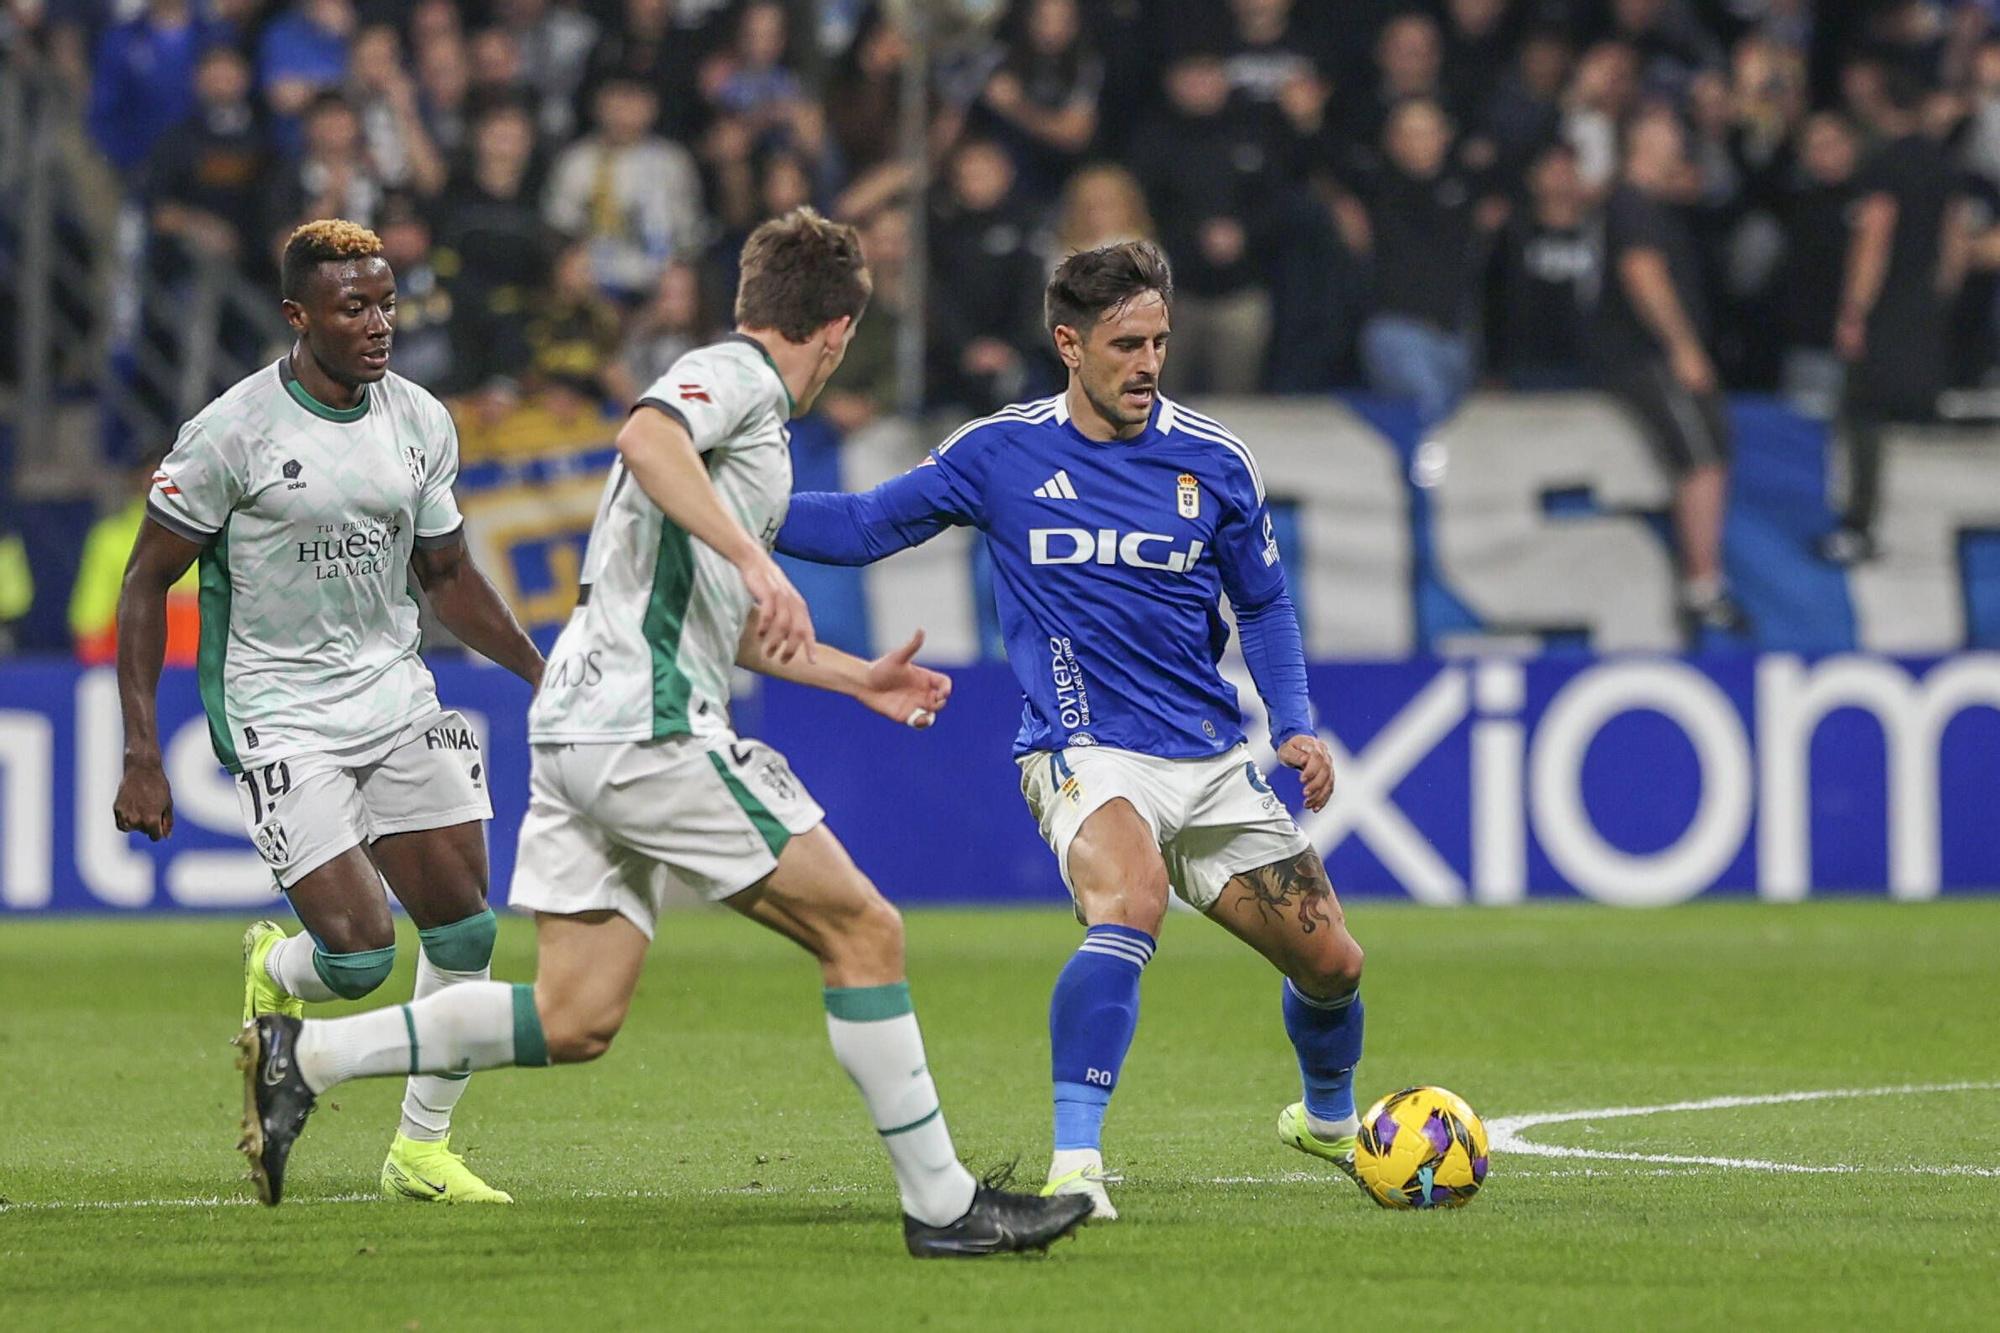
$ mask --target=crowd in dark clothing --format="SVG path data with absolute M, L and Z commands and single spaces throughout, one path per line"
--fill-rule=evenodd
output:
M 1200 0 L 1013 0 L 990 32 L 938 51 L 927 96 L 932 183 L 919 198 L 898 147 L 908 42 L 887 8 L 864 0 L 152 0 L 118 23 L 103 4 L 49 0 L 34 27 L 0 33 L 77 66 L 95 139 L 149 222 L 148 262 L 168 276 L 215 255 L 268 282 L 276 245 L 299 220 L 334 214 L 393 231 L 406 291 L 402 367 L 449 394 L 553 380 L 611 399 L 631 396 L 664 355 L 723 326 L 740 243 L 759 219 L 806 201 L 862 226 L 878 278 L 876 349 L 842 372 L 828 405 L 850 426 L 895 408 L 893 330 L 924 296 L 930 402 L 980 411 L 1058 382 L 1039 314 L 1041 279 L 1066 250 L 1140 234 L 1162 242 L 1178 286 L 1171 386 L 1183 392 L 1308 391 L 1362 384 L 1413 399 L 1427 424 L 1444 420 L 1479 383 L 1538 389 L 1601 381 L 1606 344 L 1659 334 L 1612 267 L 1622 231 L 1669 249 L 1671 277 L 1717 385 L 1835 401 L 1853 391 L 1876 416 L 1917 411 L 1945 385 L 1979 383 L 1992 373 L 2000 184 L 2000 32 L 1989 0 Z M 1681 162 L 1641 201 L 1623 184 L 1631 125 L 1662 110 L 1680 122 Z M 1848 294 L 1855 230 L 1871 196 L 1900 202 L 1880 291 L 1857 313 Z M 900 271 L 916 225 L 929 241 L 929 292 L 912 292 Z M 1964 219 L 1964 254 L 1933 255 L 1950 213 Z M 1870 353 L 1855 317 L 1896 339 L 1895 355 Z M 1660 354 L 1694 380 L 1692 353 L 1667 339 Z

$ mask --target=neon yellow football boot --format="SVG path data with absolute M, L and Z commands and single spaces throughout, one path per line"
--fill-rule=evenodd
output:
M 1080 1195 L 1091 1199 L 1092 1209 L 1085 1222 L 1115 1221 L 1119 1215 L 1104 1186 L 1121 1182 L 1121 1176 L 1105 1171 L 1098 1153 L 1077 1151 L 1057 1154 L 1046 1183 L 1040 1191 L 1041 1196 Z
M 1277 1123 L 1278 1135 L 1282 1142 L 1309 1155 L 1331 1162 L 1352 1179 L 1356 1179 L 1355 1164 L 1356 1136 L 1351 1134 L 1332 1140 L 1324 1140 L 1316 1136 L 1310 1128 L 1304 1103 L 1300 1100 L 1282 1109 Z
M 296 1018 L 303 1018 L 303 1001 L 284 992 L 271 980 L 265 965 L 269 952 L 288 936 L 279 924 L 268 919 L 250 924 L 243 937 L 244 981 L 243 1021 L 246 1025 L 262 1015 L 275 1014 Z
M 387 1197 L 422 1202 L 456 1204 L 463 1203 L 512 1204 L 512 1195 L 487 1185 L 465 1163 L 462 1157 L 449 1151 L 449 1139 L 434 1141 L 413 1140 L 398 1132 L 393 1142 L 380 1177 L 381 1192 Z

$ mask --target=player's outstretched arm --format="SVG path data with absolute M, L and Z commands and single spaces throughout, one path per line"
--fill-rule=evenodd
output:
M 173 826 L 172 794 L 163 767 L 156 722 L 156 695 L 166 647 L 166 605 L 169 591 L 201 553 L 202 547 L 149 519 L 142 523 L 122 581 L 117 610 L 117 677 L 125 736 L 123 776 L 114 803 L 114 820 L 119 831 L 142 830 L 155 842 L 169 835 Z
M 904 646 L 871 662 L 821 644 L 812 662 L 799 657 L 782 663 L 766 655 L 752 634 L 746 630 L 737 659 L 738 665 L 760 673 L 850 696 L 884 717 L 917 730 L 929 727 L 951 694 L 951 678 L 914 662 L 925 637 L 920 629 Z
M 545 662 L 500 595 L 470 556 L 460 531 L 446 545 L 419 546 L 413 551 L 411 565 L 430 603 L 444 625 L 465 645 L 538 687 Z
M 752 623 L 759 645 L 774 659 L 785 663 L 802 652 L 809 661 L 815 653 L 815 635 L 806 603 L 759 541 L 752 537 L 725 508 L 687 431 L 678 421 L 642 402 L 633 412 L 617 437 L 616 445 L 627 471 L 667 519 L 717 552 L 739 570 L 758 613 Z
M 853 566 L 867 564 L 930 539 L 955 523 L 966 521 L 951 506 L 948 479 L 940 467 L 926 464 L 863 493 L 799 492 L 792 497 L 786 521 L 778 535 L 775 548 L 783 554 L 824 564 Z

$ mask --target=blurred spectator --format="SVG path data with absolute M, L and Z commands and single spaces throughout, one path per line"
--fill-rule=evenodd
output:
M 1543 145 L 1559 136 L 1563 125 L 1563 93 L 1569 79 L 1574 52 L 1567 34 L 1560 28 L 1539 28 L 1526 35 L 1511 66 L 1498 75 L 1492 96 L 1486 104 L 1484 124 L 1496 147 L 1496 169 L 1507 179 L 1516 178 Z
M 500 27 L 486 27 L 475 32 L 467 45 L 472 86 L 468 96 L 476 114 L 488 106 L 504 102 L 516 103 L 528 107 L 531 124 L 540 135 L 540 108 L 526 82 L 523 56 L 519 43 L 512 33 Z
M 93 139 L 120 173 L 133 176 L 144 165 L 159 138 L 188 119 L 196 110 L 196 67 L 205 48 L 227 40 L 227 31 L 197 15 L 188 0 L 149 0 L 142 15 L 108 28 L 98 43 L 91 78 L 88 123 Z
M 1115 164 L 1103 163 L 1083 167 L 1068 180 L 1059 203 L 1054 234 L 1043 263 L 1049 275 L 1070 254 L 1132 239 L 1156 240 L 1157 232 L 1139 181 L 1125 168 Z
M 1028 0 L 1017 9 L 1023 16 L 996 67 L 986 80 L 969 124 L 998 138 L 1012 152 L 1030 189 L 1051 192 L 1081 159 L 1096 133 L 1104 74 L 1103 63 L 1089 43 L 1080 19 L 1077 0 Z
M 534 174 L 534 133 L 530 114 L 519 104 L 503 104 L 486 111 L 474 126 L 471 160 L 447 189 L 440 211 L 438 264 L 453 292 L 459 379 L 480 383 L 493 376 L 519 374 L 529 354 L 521 327 L 528 309 L 528 294 L 540 286 L 547 261 L 546 231 L 538 206 L 538 183 Z
M 659 103 L 647 86 L 619 76 L 599 86 L 592 102 L 597 131 L 567 147 L 556 161 L 545 198 L 544 215 L 550 226 L 570 237 L 588 240 L 597 284 L 613 294 L 632 298 L 649 289 L 666 261 L 680 253 L 691 253 L 705 238 L 701 183 L 693 158 L 684 147 L 651 134 Z
M 1233 101 L 1259 124 L 1264 149 L 1287 177 L 1298 178 L 1316 154 L 1323 157 L 1331 129 L 1327 112 L 1331 89 L 1293 0 L 1230 0 L 1234 24 L 1225 62 Z
M 875 284 L 868 310 L 856 329 L 843 362 L 828 381 L 817 407 L 844 433 L 851 434 L 900 409 L 898 356 L 907 298 L 907 269 L 911 220 L 907 207 L 895 205 L 883 207 L 858 223 L 863 252 Z
M 1450 416 L 1471 384 L 1473 362 L 1469 327 L 1483 252 L 1483 236 L 1501 220 L 1490 205 L 1482 211 L 1474 178 L 1451 161 L 1452 127 L 1438 103 L 1418 97 L 1399 105 L 1385 129 L 1384 166 L 1363 185 L 1364 200 L 1342 210 L 1349 248 L 1372 257 L 1374 312 L 1362 329 L 1362 352 L 1371 385 L 1379 393 L 1415 399 L 1422 428 L 1428 433 Z
M 272 127 L 278 146 L 288 153 L 298 150 L 301 138 L 301 121 L 318 95 L 339 86 L 347 73 L 348 42 L 356 26 L 356 15 L 350 0 L 300 0 L 269 24 L 262 34 L 257 61 L 259 86 L 273 118 Z
M 418 0 L 410 9 L 407 26 L 411 49 L 415 52 L 419 60 L 435 46 L 449 44 L 464 47 L 465 31 L 457 3 L 453 0 Z
M 417 100 L 423 127 L 431 142 L 447 160 L 461 153 L 467 146 L 474 109 L 470 97 L 472 83 L 465 45 L 456 37 L 435 39 L 418 49 L 417 62 Z
M 1640 83 L 1645 92 L 1676 100 L 1685 94 L 1691 81 L 1701 70 L 1719 70 L 1723 63 L 1721 47 L 1713 33 L 1704 28 L 1688 0 L 1612 0 L 1612 36 L 1632 49 L 1638 60 Z
M 1844 277 L 1860 145 L 1853 126 L 1836 111 L 1814 115 L 1805 126 L 1799 178 L 1784 202 L 1785 255 L 1779 278 L 1779 322 L 1785 346 L 1781 384 L 1785 394 L 1802 410 L 1821 417 L 1830 416 L 1840 396 L 1844 368 L 1834 348 L 1834 330 Z
M 592 88 L 615 75 L 634 79 L 655 89 L 662 102 L 658 130 L 667 138 L 685 142 L 692 138 L 698 123 L 696 63 L 697 46 L 691 34 L 675 25 L 675 0 L 622 0 L 621 22 L 607 26 L 591 52 L 585 75 L 585 86 Z
M 250 70 L 246 59 L 231 46 L 213 46 L 203 53 L 196 74 L 197 106 L 192 117 L 156 146 L 149 172 L 148 192 L 153 232 L 169 272 L 180 269 L 191 252 L 232 260 L 246 256 L 245 241 L 258 236 L 268 157 L 250 98 Z
M 1427 14 L 1411 10 L 1394 15 L 1382 27 L 1374 47 L 1374 85 L 1365 97 L 1347 99 L 1351 106 L 1343 105 L 1343 116 L 1352 116 L 1351 124 L 1344 126 L 1347 140 L 1345 155 L 1350 173 L 1370 172 L 1380 166 L 1380 151 L 1389 119 L 1396 107 L 1411 99 L 1429 99 L 1450 112 L 1456 110 L 1442 84 L 1443 56 L 1442 39 L 1437 23 Z
M 1963 276 L 1966 244 L 1961 213 L 1953 204 L 1953 172 L 1942 146 L 1920 131 L 1917 116 L 1923 89 L 1903 68 L 1885 69 L 1874 129 L 1879 143 L 1855 181 L 1856 210 L 1834 331 L 1834 347 L 1847 366 L 1838 431 L 1847 452 L 1848 497 L 1839 526 L 1821 542 L 1821 555 L 1842 565 L 1868 560 L 1876 554 L 1872 530 L 1878 507 L 1882 434 L 1889 422 L 1931 418 L 1945 381 L 1945 303 Z
M 788 147 L 809 158 L 817 155 L 823 138 L 823 124 L 817 105 L 806 100 L 797 74 L 783 64 L 788 41 L 783 8 L 771 0 L 760 0 L 742 11 L 732 46 L 708 59 L 700 76 L 709 99 L 712 123 L 701 148 L 717 182 L 718 209 L 726 218 L 741 219 L 753 207 L 757 184 L 757 156 Z
M 1681 569 L 1680 609 L 1690 638 L 1703 629 L 1741 631 L 1746 619 L 1729 594 L 1722 563 L 1722 535 L 1731 453 L 1727 410 L 1709 347 L 1708 309 L 1703 298 L 1700 257 L 1693 234 L 1678 206 L 1688 198 L 1689 174 L 1682 126 L 1671 110 L 1657 108 L 1641 115 L 1626 134 L 1624 179 L 1607 202 L 1604 228 L 1605 267 L 1594 340 L 1607 387 L 1631 409 L 1675 483 L 1673 517 Z
M 449 406 L 458 430 L 462 464 L 519 458 L 607 445 L 615 438 L 619 419 L 608 410 L 598 384 L 559 376 L 542 382 L 524 396 L 514 382 L 503 377 L 490 380 L 475 391 L 452 401 Z
M 1174 356 L 1169 365 L 1178 393 L 1254 393 L 1261 381 L 1272 316 L 1271 298 L 1260 267 L 1257 240 L 1272 185 L 1271 164 L 1252 125 L 1233 109 L 1225 65 L 1214 55 L 1196 54 L 1177 59 L 1167 72 L 1168 109 L 1139 132 L 1133 150 L 1134 165 L 1156 216 L 1162 219 L 1164 247 L 1174 266 Z
M 377 229 L 383 244 L 383 255 L 396 275 L 396 312 L 393 362 L 398 373 L 436 393 L 449 394 L 461 387 L 456 374 L 457 360 L 453 329 L 453 298 L 437 270 L 431 227 L 414 197 L 396 192 L 386 196 Z
M 558 253 L 552 266 L 549 289 L 535 298 L 529 313 L 528 339 L 532 351 L 531 370 L 537 381 L 555 379 L 598 385 L 597 393 L 602 396 L 602 380 L 616 355 L 620 336 L 620 315 L 616 306 L 599 293 L 593 277 L 591 252 L 585 244 L 572 244 Z
M 165 455 L 162 449 L 147 454 L 127 476 L 125 501 L 122 507 L 97 519 L 86 534 L 68 607 L 68 619 L 77 661 L 84 666 L 102 666 L 116 662 L 117 606 L 126 566 L 146 514 L 146 498 L 154 483 L 154 471 Z M 183 667 L 196 665 L 200 637 L 199 570 L 192 564 L 168 590 L 165 614 L 165 665 Z
M 664 267 L 650 300 L 635 313 L 606 380 L 614 402 L 631 403 L 683 355 L 711 341 L 719 323 L 709 310 L 699 272 L 686 261 L 673 261 Z
M 880 6 L 870 7 L 854 39 L 836 66 L 827 95 L 828 121 L 832 145 L 837 149 L 844 178 L 851 181 L 890 165 L 897 150 L 904 64 L 910 52 L 902 31 Z
M 351 46 L 347 95 L 358 116 L 369 159 L 383 183 L 391 188 L 408 188 L 425 197 L 435 196 L 445 186 L 445 165 L 422 120 L 416 86 L 404 65 L 400 40 L 394 28 L 379 23 L 361 30 Z
M 798 206 L 813 203 L 813 183 L 806 160 L 792 148 L 780 147 L 761 153 L 749 168 L 754 180 L 747 198 L 742 188 L 728 188 L 721 198 L 723 230 L 709 250 L 709 270 L 715 291 L 734 292 L 738 282 L 740 253 L 751 231 L 764 220 L 779 217 Z
M 365 153 L 359 123 L 353 108 L 341 94 L 329 92 L 316 97 L 303 116 L 303 155 L 285 168 L 273 195 L 273 217 L 269 231 L 275 244 L 281 246 L 292 228 L 309 219 L 338 217 L 372 227 L 384 189 Z
M 932 281 L 928 320 L 933 391 L 941 399 L 978 416 L 1025 397 L 1032 366 L 1047 338 L 1042 328 L 1043 269 L 1030 244 L 1030 227 L 1015 195 L 1015 170 L 1006 153 L 992 140 L 967 139 L 956 148 L 947 171 L 948 189 L 932 225 L 930 258 Z
M 1968 121 L 1964 140 L 1962 161 L 1966 169 L 1992 185 L 2000 188 L 2000 35 L 1981 42 L 1973 61 L 1969 94 Z
M 1510 14 L 1510 0 L 1447 0 L 1444 5 L 1443 48 L 1443 82 L 1463 112 L 1480 113 L 1492 103 L 1501 76 L 1510 66 L 1519 14 Z
M 1494 302 L 1486 337 L 1487 366 L 1509 386 L 1518 389 L 1577 388 L 1588 377 L 1586 315 L 1601 282 L 1600 253 L 1574 149 L 1560 142 L 1546 146 L 1528 171 L 1529 206 L 1509 221 L 1495 252 Z
M 549 0 L 497 0 L 493 9 L 500 29 L 512 36 L 521 55 L 521 77 L 536 100 L 538 126 L 545 137 L 558 140 L 570 137 L 576 130 L 575 99 L 582 84 L 585 67 L 598 34 L 598 23 L 569 3 L 556 4 Z
M 1639 92 L 1637 55 L 1629 45 L 1608 41 L 1592 47 L 1581 57 L 1565 101 L 1562 135 L 1577 151 L 1580 174 L 1593 199 L 1602 200 L 1617 184 L 1620 130 L 1637 106 Z

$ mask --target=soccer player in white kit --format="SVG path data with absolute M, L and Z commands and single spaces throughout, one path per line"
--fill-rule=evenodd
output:
M 318 1096 L 347 1078 L 584 1061 L 601 1056 L 624 1021 L 667 889 L 679 885 L 796 940 L 819 960 L 833 1052 L 859 1089 L 899 1184 L 907 1250 L 918 1257 L 972 1256 L 1046 1247 L 1089 1214 L 1088 1199 L 1015 1194 L 975 1180 L 954 1154 L 904 977 L 902 921 L 823 825 L 823 813 L 775 751 L 730 729 L 729 680 L 736 665 L 848 695 L 896 722 L 922 728 L 947 701 L 949 679 L 913 663 L 921 638 L 872 663 L 814 643 L 807 608 L 768 553 L 790 500 L 791 470 L 785 421 L 807 409 L 841 360 L 872 288 L 854 231 L 804 208 L 758 227 L 743 250 L 734 335 L 685 355 L 643 394 L 622 432 L 589 540 L 578 607 L 557 643 L 530 715 L 531 796 L 509 901 L 537 913 L 540 962 L 533 987 L 488 982 L 432 994 L 409 1005 L 326 1022 L 267 1015 L 244 1027 L 247 1151 L 276 1199 L 290 1149 Z
M 299 338 L 287 356 L 242 380 L 186 424 L 156 475 L 118 603 L 118 676 L 125 727 L 125 768 L 114 810 L 117 827 L 161 839 L 173 830 L 173 808 L 154 719 L 167 589 L 198 559 L 202 626 L 197 671 L 214 751 L 236 780 L 245 826 L 306 930 L 289 938 L 273 921 L 256 922 L 244 936 L 245 1021 L 265 1013 L 301 1014 L 304 1000 L 354 999 L 372 992 L 391 971 L 396 939 L 383 879 L 420 930 L 416 995 L 487 977 L 497 924 L 486 902 L 487 862 L 481 821 L 490 818 L 489 776 L 466 719 L 442 708 L 421 657 L 413 573 L 441 621 L 470 647 L 536 684 L 543 659 L 467 552 L 452 491 L 458 455 L 454 426 L 441 402 L 387 369 L 395 320 L 395 281 L 376 235 L 348 221 L 322 220 L 298 228 L 282 257 L 283 311 Z M 466 1085 L 463 1076 L 413 1075 L 379 1185 L 391 1197 L 438 1202 L 512 1202 L 472 1172 L 449 1146 L 451 1114 Z

